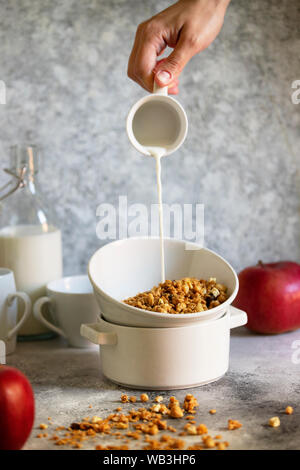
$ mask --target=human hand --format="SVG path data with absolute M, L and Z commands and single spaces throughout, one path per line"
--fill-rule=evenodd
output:
M 139 84 L 149 92 L 153 92 L 153 78 L 160 87 L 168 86 L 171 94 L 178 94 L 178 77 L 189 60 L 196 54 L 207 48 L 219 33 L 222 27 L 226 10 L 230 0 L 179 0 L 178 2 L 138 26 L 133 47 L 130 56 L 128 64 L 128 76 Z M 161 55 L 167 46 L 173 48 L 172 53 L 166 58 L 157 62 L 157 58 Z

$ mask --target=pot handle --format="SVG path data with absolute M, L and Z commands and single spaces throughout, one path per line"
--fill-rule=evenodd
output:
M 248 320 L 247 313 L 231 305 L 229 306 L 230 320 L 230 329 L 232 329 L 246 324 Z
M 80 330 L 80 334 L 84 337 L 90 341 L 95 344 L 102 345 L 115 345 L 117 342 L 117 337 L 116 333 L 112 332 L 106 332 L 100 331 L 100 327 L 99 323 L 93 323 L 91 324 L 82 324 Z

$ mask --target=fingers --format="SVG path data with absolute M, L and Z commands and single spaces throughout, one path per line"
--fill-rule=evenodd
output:
M 168 86 L 170 94 L 178 94 L 178 83 L 175 82 L 186 64 L 199 50 L 198 38 L 194 42 L 190 34 L 187 33 L 187 28 L 182 28 L 178 41 L 172 53 L 167 57 L 157 62 L 157 57 L 162 54 L 167 44 L 161 36 L 161 32 L 155 25 L 151 26 L 151 22 L 142 23 L 138 28 L 128 64 L 128 76 L 139 84 L 149 92 L 153 92 L 153 72 L 155 75 L 155 80 L 160 87 Z
M 168 87 L 168 94 L 176 95 L 180 92 L 179 91 L 178 85 L 170 85 L 172 86 Z
M 209 1 L 205 0 L 179 1 L 142 24 L 138 27 L 133 47 L 128 64 L 128 76 L 138 83 L 151 93 L 153 85 L 153 71 L 155 81 L 160 87 L 168 86 L 171 93 L 177 93 L 178 87 L 174 83 L 187 63 L 194 55 L 203 50 L 216 38 L 223 24 L 225 12 L 230 0 Z M 166 46 L 174 48 L 169 57 L 162 63 L 156 66 L 156 61 Z
M 155 46 L 153 43 L 146 41 L 148 42 L 141 42 L 135 58 L 135 71 L 134 69 L 136 79 L 144 88 L 150 92 L 154 91 L 153 90 L 153 69 L 155 68 L 157 55 Z
M 179 87 L 178 89 L 179 84 L 179 80 L 177 78 L 168 84 L 168 94 L 172 94 L 175 95 L 179 93 Z M 155 76 L 156 71 L 159 69 L 160 65 L 161 64 L 166 61 L 166 58 L 164 58 L 157 61 L 153 72 Z
M 163 51 L 166 45 L 159 32 L 152 26 L 150 22 L 143 23 L 138 27 L 133 47 L 128 64 L 128 76 L 139 84 L 149 92 L 153 92 L 153 70 L 155 67 L 157 58 Z
M 184 30 L 182 30 L 178 41 L 173 51 L 166 59 L 162 61 L 156 66 L 155 71 L 155 80 L 158 85 L 162 87 L 164 86 L 168 86 L 174 82 L 174 80 L 178 78 L 181 72 L 190 59 L 199 51 L 199 45 L 197 40 L 193 41 L 191 38 L 186 35 Z
M 172 83 L 168 85 L 168 94 L 170 94 L 175 95 L 179 93 L 179 80 L 177 79 L 172 82 Z

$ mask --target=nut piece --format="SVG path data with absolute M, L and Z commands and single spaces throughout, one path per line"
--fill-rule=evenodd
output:
M 184 428 L 190 436 L 191 435 L 197 435 L 197 430 L 196 426 L 190 423 L 187 423 L 184 427 Z
M 44 423 L 41 423 L 39 426 L 40 429 L 47 429 L 48 427 L 48 425 Z
M 175 404 L 171 406 L 170 411 L 170 416 L 173 418 L 182 418 L 184 414 L 183 410 L 182 410 L 178 404 Z
M 156 396 L 154 401 L 157 403 L 162 403 L 163 401 L 163 396 Z
M 294 411 L 292 407 L 293 406 L 287 406 L 285 410 L 285 413 L 289 415 L 293 414 L 293 410 Z
M 142 402 L 147 402 L 149 399 L 148 395 L 145 393 L 144 393 L 140 395 L 140 398 Z
M 137 400 L 138 399 L 134 396 L 130 396 L 129 400 L 130 400 L 131 403 L 135 403 Z
M 273 417 L 269 419 L 269 426 L 272 427 L 279 427 L 280 425 L 280 421 L 279 417 Z
M 242 427 L 242 425 L 239 421 L 230 419 L 228 421 L 228 430 L 233 430 L 238 429 Z
M 210 410 L 209 411 L 210 414 L 215 414 L 216 413 L 216 409 L 212 409 Z
M 152 411 L 156 413 L 159 413 L 161 408 L 161 406 L 159 403 L 157 404 L 152 405 L 151 410 Z
M 197 428 L 197 434 L 200 435 L 207 434 L 208 430 L 205 424 L 199 424 Z
M 184 408 L 187 412 L 191 413 L 195 410 L 193 409 L 199 406 L 199 405 L 196 398 L 191 394 L 187 394 L 184 401 Z
M 219 442 L 217 445 L 217 449 L 220 450 L 225 450 L 227 446 L 226 445 L 224 442 Z
M 129 400 L 127 395 L 126 394 L 122 394 L 121 397 L 121 402 L 124 403 L 128 403 Z
M 216 444 L 214 440 L 213 440 L 211 436 L 206 436 L 202 437 L 202 440 L 206 448 L 212 448 L 216 446 Z

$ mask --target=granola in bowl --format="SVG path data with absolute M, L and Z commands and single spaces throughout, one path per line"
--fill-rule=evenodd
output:
M 186 277 L 179 280 L 168 280 L 154 287 L 149 291 L 137 294 L 136 296 L 125 299 L 123 303 L 142 309 L 161 313 L 178 314 L 183 314 L 196 313 L 211 309 L 223 303 L 228 298 L 226 286 L 217 282 L 216 278 L 211 278 L 207 280 Z

